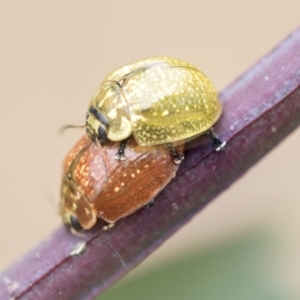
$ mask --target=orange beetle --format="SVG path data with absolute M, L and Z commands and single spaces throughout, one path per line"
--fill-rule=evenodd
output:
M 164 145 L 160 145 L 144 147 L 138 145 L 134 138 L 128 139 L 127 146 L 126 161 L 116 161 L 114 155 L 118 148 L 117 144 L 109 141 L 99 147 L 87 137 L 82 137 L 69 153 L 66 158 L 63 167 L 64 171 L 61 189 L 60 213 L 65 224 L 77 231 L 81 229 L 91 229 L 96 223 L 98 217 L 109 223 L 113 223 L 120 219 L 129 215 L 151 202 L 154 198 L 168 183 L 176 174 L 179 166 L 174 163 L 173 159 L 169 154 L 169 149 Z M 184 144 L 176 146 L 176 150 L 182 152 L 184 149 Z

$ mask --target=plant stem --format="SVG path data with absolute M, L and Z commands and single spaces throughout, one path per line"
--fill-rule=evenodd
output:
M 60 228 L 23 258 L 1 274 L 0 289 L 0 299 L 44 299 L 61 299 L 65 300 L 92 299 L 114 283 L 137 265 L 204 207 L 208 203 L 237 179 L 300 124 L 300 30 L 297 30 L 260 61 L 241 76 L 219 95 L 223 104 L 223 114 L 215 129 L 220 138 L 227 141 L 227 149 L 222 152 L 214 152 L 213 147 L 207 136 L 188 143 L 184 159 L 177 176 L 156 199 L 152 209 L 143 209 L 131 216 L 118 222 L 112 230 L 103 231 L 100 224 L 82 238 L 73 236 L 64 228 Z M 102 241 L 114 248 L 126 263 L 124 268 L 115 255 Z M 74 251 L 74 246 L 86 241 L 81 250 Z

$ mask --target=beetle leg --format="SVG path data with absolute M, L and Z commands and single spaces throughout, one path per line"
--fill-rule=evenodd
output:
M 104 227 L 101 229 L 105 231 L 110 229 L 114 227 L 115 223 L 107 223 L 107 225 L 103 226 Z
M 182 154 L 178 153 L 178 152 L 175 147 L 174 147 L 172 143 L 166 143 L 166 146 L 170 151 L 173 157 L 175 164 L 179 164 L 183 161 L 184 157 Z
M 127 139 L 126 139 L 122 141 L 121 140 L 119 147 L 119 148 L 116 154 L 115 153 L 115 157 L 117 160 L 121 160 L 124 161 L 126 159 L 125 154 L 125 149 L 127 141 Z
M 217 134 L 216 133 L 213 128 L 210 128 L 207 133 L 212 137 L 215 149 L 217 151 L 225 150 L 226 145 L 226 141 L 223 141 L 219 139 Z
M 146 209 L 151 208 L 154 204 L 154 199 L 153 199 L 145 206 L 143 207 Z

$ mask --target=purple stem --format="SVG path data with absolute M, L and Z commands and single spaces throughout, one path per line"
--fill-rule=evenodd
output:
M 178 175 L 156 199 L 154 206 L 150 209 L 143 209 L 131 216 L 118 222 L 112 230 L 102 231 L 99 224 L 97 228 L 86 234 L 84 238 L 72 236 L 64 227 L 60 228 L 47 239 L 1 274 L 0 287 L 0 299 L 32 299 L 36 300 L 59 299 L 65 300 L 92 299 L 114 283 L 142 261 L 178 229 L 188 221 L 216 196 L 244 173 L 263 156 L 300 124 L 300 30 L 297 30 L 266 56 L 233 83 L 220 94 L 224 107 L 224 114 L 215 129 L 221 138 L 227 141 L 227 149 L 223 152 L 215 153 L 208 137 L 203 137 L 189 143 L 185 154 L 186 158 L 179 171 Z M 77 243 L 86 241 L 86 246 L 78 256 L 70 254 Z M 104 241 L 118 252 L 126 263 L 124 268 L 112 251 L 108 249 L 102 241 Z

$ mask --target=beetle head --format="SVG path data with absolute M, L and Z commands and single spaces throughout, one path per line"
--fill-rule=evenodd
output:
M 100 144 L 106 141 L 107 139 L 107 134 L 108 122 L 104 115 L 102 114 L 96 109 L 92 106 L 91 106 L 87 114 L 86 119 L 86 132 L 89 138 L 94 142 L 100 142 Z
M 73 181 L 73 179 L 68 179 L 64 178 L 62 186 L 62 192 L 60 206 L 60 213 L 62 217 L 64 224 L 68 227 L 74 232 L 77 232 L 83 229 L 89 229 L 94 226 L 97 220 L 96 213 L 90 205 L 82 191 L 80 191 Z
M 107 179 L 105 162 L 100 152 L 99 148 L 86 137 L 84 139 L 80 140 L 68 154 L 64 163 L 64 172 L 61 189 L 60 214 L 62 217 L 64 224 L 71 229 L 71 231 L 76 232 L 82 229 L 89 229 L 94 226 L 97 220 L 96 212 L 89 200 L 93 198 L 95 193 L 99 193 L 103 185 Z
M 127 138 L 131 135 L 133 130 L 131 120 L 129 108 L 123 92 L 122 86 L 117 82 L 108 80 L 103 82 L 96 94 L 93 98 L 87 115 L 86 126 L 87 135 L 95 142 L 103 143 L 106 139 L 114 142 L 123 140 Z
M 60 213 L 62 217 L 63 222 L 69 229 L 70 227 L 71 232 L 78 232 L 82 230 L 83 228 L 78 219 L 77 216 L 70 211 L 64 210 L 66 211 L 61 211 Z

